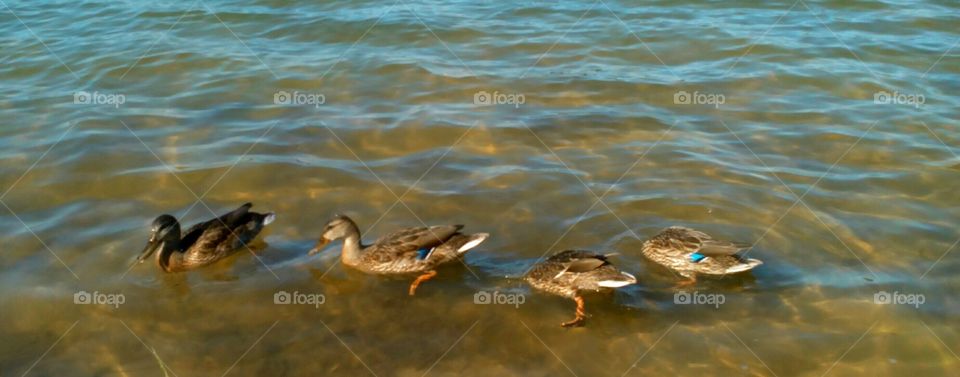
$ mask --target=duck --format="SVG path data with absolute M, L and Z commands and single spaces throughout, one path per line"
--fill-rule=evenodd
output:
M 681 282 L 677 286 L 686 286 L 695 284 L 697 275 L 706 275 L 721 276 L 749 271 L 763 264 L 761 260 L 745 257 L 743 251 L 750 249 L 752 245 L 746 243 L 717 240 L 706 233 L 682 226 L 671 226 L 645 241 L 642 246 L 642 254 L 653 262 L 669 268 L 688 280 Z
M 461 232 L 465 225 L 441 225 L 404 228 L 383 236 L 372 244 L 367 245 L 363 244 L 359 227 L 350 217 L 338 214 L 328 221 L 316 245 L 307 255 L 318 254 L 328 243 L 343 239 L 340 261 L 347 266 L 371 274 L 393 275 L 408 274 L 419 274 L 408 288 L 408 295 L 413 296 L 420 284 L 436 276 L 438 266 L 460 259 L 468 251 L 476 247 L 489 237 L 488 233 L 465 234 Z
M 205 266 L 226 258 L 245 246 L 257 236 L 265 226 L 273 222 L 277 216 L 272 212 L 258 213 L 249 211 L 253 204 L 245 203 L 235 210 L 216 218 L 193 225 L 181 236 L 181 226 L 176 218 L 168 214 L 159 215 L 152 223 L 148 242 L 134 263 L 135 265 L 143 262 L 156 252 L 156 264 L 163 272 L 181 272 Z
M 562 327 L 584 326 L 586 319 L 584 293 L 591 291 L 597 291 L 610 290 L 637 283 L 637 279 L 631 274 L 621 271 L 610 262 L 609 257 L 616 254 L 600 254 L 586 250 L 567 250 L 556 253 L 543 261 L 534 265 L 523 278 L 535 289 L 574 300 L 576 304 L 575 319 L 561 323 Z

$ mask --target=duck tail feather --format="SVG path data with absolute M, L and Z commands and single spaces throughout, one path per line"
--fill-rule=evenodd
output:
M 751 270 L 763 264 L 763 262 L 757 259 L 749 258 L 742 261 L 743 263 L 733 266 L 727 269 L 725 273 L 735 273 L 747 271 Z
M 467 235 L 464 243 L 458 247 L 457 252 L 461 254 L 477 246 L 489 237 L 489 233 L 474 233 L 476 234 Z
M 273 212 L 269 212 L 264 215 L 264 217 L 262 221 L 263 225 L 265 226 L 270 224 L 276 220 L 276 214 Z
M 620 272 L 620 276 L 616 278 L 599 281 L 598 285 L 602 287 L 613 288 L 617 288 L 636 283 L 637 281 L 635 277 L 631 274 L 624 272 Z

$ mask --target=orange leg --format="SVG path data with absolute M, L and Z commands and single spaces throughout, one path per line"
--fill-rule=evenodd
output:
M 697 281 L 695 275 L 694 275 L 689 278 L 689 280 L 682 281 L 676 284 L 674 288 L 683 288 L 695 285 Z
M 431 270 L 417 277 L 411 284 L 409 288 L 409 295 L 411 296 L 415 295 L 416 290 L 421 283 L 434 277 L 437 275 L 437 271 Z
M 584 300 L 581 296 L 577 296 L 573 299 L 577 302 L 576 312 L 576 316 L 573 320 L 561 323 L 562 327 L 582 326 L 586 319 L 585 306 Z

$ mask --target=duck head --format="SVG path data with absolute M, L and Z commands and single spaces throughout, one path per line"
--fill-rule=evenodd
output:
M 354 235 L 359 236 L 359 231 L 356 225 L 349 217 L 342 215 L 337 215 L 326 224 L 322 233 L 314 248 L 309 251 L 307 255 L 313 255 L 319 253 L 328 243 Z
M 180 240 L 180 226 L 177 220 L 173 216 L 164 214 L 156 218 L 151 225 L 151 235 L 145 247 L 138 257 L 135 263 L 141 263 L 148 258 L 159 249 L 161 250 L 169 248 L 175 247 Z

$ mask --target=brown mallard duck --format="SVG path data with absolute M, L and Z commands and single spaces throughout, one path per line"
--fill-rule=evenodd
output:
M 420 274 L 411 284 L 408 291 L 409 295 L 414 295 L 419 284 L 437 275 L 436 266 L 456 260 L 489 237 L 489 233 L 464 234 L 459 232 L 465 225 L 448 225 L 408 228 L 399 230 L 382 237 L 372 244 L 366 246 L 362 243 L 360 231 L 355 222 L 347 216 L 337 215 L 327 223 L 317 244 L 307 255 L 313 255 L 321 251 L 327 243 L 344 238 L 341 255 L 341 260 L 343 264 L 367 273 L 376 274 L 407 274 L 416 273 Z
M 714 239 L 708 234 L 689 228 L 678 226 L 672 226 L 662 231 L 644 242 L 642 248 L 642 252 L 647 258 L 676 272 L 689 280 L 680 283 L 681 286 L 695 284 L 697 274 L 720 276 L 748 271 L 764 263 L 760 260 L 744 257 L 741 252 L 750 248 L 751 244 L 718 240 Z
M 246 203 L 233 211 L 217 218 L 193 225 L 181 236 L 180 224 L 173 216 L 165 214 L 158 217 L 152 223 L 151 236 L 146 246 L 134 263 L 141 263 L 158 250 L 156 261 L 159 268 L 166 272 L 175 272 L 184 271 L 208 265 L 227 257 L 246 245 L 258 235 L 265 225 L 270 224 L 275 218 L 275 214 L 271 212 L 263 214 L 249 211 L 252 203 Z
M 580 326 L 586 321 L 585 304 L 582 294 L 585 291 L 598 291 L 626 286 L 637 282 L 636 278 L 631 274 L 621 271 L 611 264 L 608 258 L 611 254 L 604 255 L 584 250 L 567 250 L 558 253 L 537 264 L 528 272 L 524 278 L 532 287 L 556 295 L 572 299 L 577 303 L 576 316 L 573 320 L 561 323 L 562 327 Z

